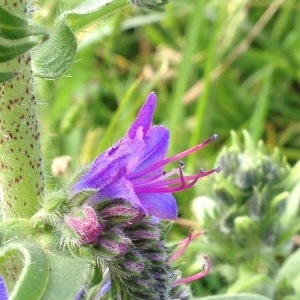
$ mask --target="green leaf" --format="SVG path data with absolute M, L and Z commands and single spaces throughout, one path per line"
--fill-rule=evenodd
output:
M 271 300 L 268 298 L 260 295 L 254 294 L 238 294 L 234 295 L 222 295 L 210 296 L 202 298 L 200 299 L 203 300 Z M 196 300 L 195 298 L 194 300 Z
M 21 27 L 21 26 L 25 26 L 27 25 L 27 21 L 24 19 L 18 16 L 17 16 L 6 10 L 2 7 L 0 5 L 0 26 L 3 25 L 9 25 Z
M 50 263 L 51 269 L 50 275 L 46 289 L 43 294 L 43 299 L 51 300 L 64 299 L 68 300 L 69 299 L 73 300 L 80 290 L 86 283 L 91 273 L 91 264 L 88 260 L 72 258 L 70 257 L 57 255 L 52 253 L 48 253 L 47 256 Z
M 0 63 L 2 62 L 6 62 L 26 52 L 32 48 L 33 47 L 37 45 L 37 43 L 35 42 L 27 42 L 21 44 L 10 46 L 5 46 L 0 44 Z
M 0 73 L 0 83 L 13 79 L 17 74 L 18 73 L 12 73 L 8 72 L 6 73 Z
M 57 20 L 54 29 L 53 33 L 48 41 L 45 42 L 33 57 L 33 63 L 32 68 L 35 75 L 43 78 L 47 78 L 52 79 L 57 77 L 63 74 L 71 65 L 74 62 L 77 48 L 77 41 L 75 36 L 68 24 L 63 18 Z
M 70 26 L 76 31 L 82 29 L 88 25 L 93 23 L 97 20 L 104 17 L 109 15 L 115 11 L 120 9 L 128 4 L 128 0 L 120 0 L 116 1 L 112 0 L 87 0 L 82 3 L 77 7 L 71 10 L 64 13 L 64 15 L 70 22 Z
M 42 27 L 36 26 L 29 26 L 26 20 L 17 16 L 14 15 L 10 12 L 6 10 L 2 7 L 0 7 L 0 37 L 13 40 L 16 39 L 20 39 L 28 36 L 35 35 L 43 35 L 45 39 L 46 37 L 47 39 L 48 33 Z
M 3 276 L 6 284 L 10 292 L 10 300 L 17 300 L 40 299 L 41 295 L 42 295 L 48 280 L 49 272 L 48 260 L 43 250 L 32 240 L 20 243 L 11 243 L 4 247 L 0 248 L 0 272 Z

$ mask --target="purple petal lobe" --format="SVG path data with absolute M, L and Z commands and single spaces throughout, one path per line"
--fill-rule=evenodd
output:
M 159 161 L 163 160 L 166 156 L 168 148 L 169 140 L 169 130 L 162 126 L 153 126 L 149 131 L 148 136 L 144 138 L 145 146 L 145 150 L 142 158 L 137 166 L 136 166 L 135 170 L 131 173 L 130 178 L 135 178 L 135 173 L 140 171 L 150 166 Z M 154 170 L 151 174 L 151 176 L 158 175 L 158 176 L 162 175 L 163 171 L 163 167 Z
M 125 175 L 131 169 L 135 167 L 138 163 L 144 152 L 144 142 L 138 135 L 133 141 L 126 138 L 122 139 L 115 144 L 99 156 L 96 159 L 92 164 L 88 172 L 81 177 L 77 183 L 73 186 L 72 191 L 73 195 L 79 192 L 84 189 L 96 189 L 100 191 L 107 186 L 117 181 Z
M 178 215 L 176 201 L 172 194 L 166 193 L 162 194 L 139 194 L 140 201 L 145 210 L 150 215 L 152 215 L 161 219 L 167 219 L 172 220 L 177 218 L 177 213 Z
M 104 200 L 111 199 L 123 199 L 128 201 L 144 210 L 141 204 L 139 199 L 134 191 L 134 189 L 130 181 L 123 177 L 114 183 L 107 186 L 94 195 L 92 195 L 88 201 L 90 205 L 95 205 L 100 202 Z
M 8 294 L 7 289 L 3 278 L 0 274 L 0 300 L 8 300 Z
M 128 132 L 128 137 L 132 140 L 135 136 L 138 128 L 141 127 L 143 128 L 143 135 L 146 136 L 152 124 L 152 121 L 155 108 L 156 104 L 156 96 L 154 92 L 151 92 L 148 96 L 146 101 L 145 103 L 140 110 L 138 114 L 138 116 L 130 128 Z

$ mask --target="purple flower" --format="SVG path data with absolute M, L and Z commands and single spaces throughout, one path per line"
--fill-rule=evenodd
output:
M 3 300 L 8 300 L 8 292 L 3 278 L 0 274 L 0 299 Z
M 176 201 L 172 194 L 174 192 L 182 191 L 189 188 L 195 184 L 199 178 L 206 176 L 214 172 L 219 171 L 219 168 L 205 172 L 201 169 L 198 174 L 184 176 L 182 171 L 183 167 L 182 162 L 178 169 L 168 172 L 164 172 L 164 166 L 172 162 L 176 161 L 202 148 L 210 142 L 216 139 L 216 134 L 204 142 L 188 150 L 169 158 L 166 158 L 169 141 L 169 130 L 163 126 L 152 126 L 152 121 L 156 103 L 156 94 L 150 93 L 145 103 L 138 113 L 138 117 L 131 126 L 126 136 L 120 140 L 110 148 L 96 158 L 88 170 L 71 189 L 71 197 L 85 190 L 96 190 L 95 194 L 89 197 L 88 202 L 89 205 L 97 205 L 100 201 L 119 198 L 127 200 L 149 215 L 155 216 L 161 219 L 175 219 L 177 216 L 177 206 Z

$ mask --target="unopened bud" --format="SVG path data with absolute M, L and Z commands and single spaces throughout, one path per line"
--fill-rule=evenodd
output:
M 70 214 L 65 216 L 65 221 L 68 225 L 70 227 L 80 236 L 80 244 L 96 243 L 99 236 L 104 228 L 103 224 L 99 223 L 97 213 L 91 206 L 86 206 L 80 209 L 75 210 Z
M 105 234 L 101 235 L 98 240 L 96 249 L 100 252 L 101 256 L 109 257 L 113 258 L 114 257 L 124 256 L 127 251 L 129 243 L 131 242 L 125 237 L 124 232 L 117 228 L 114 228 L 114 229 L 106 231 Z
M 118 225 L 125 227 L 133 223 L 139 219 L 144 215 L 135 207 L 130 203 L 122 199 L 115 199 L 106 202 L 101 205 L 101 207 L 98 206 L 98 210 L 101 217 L 105 222 L 108 227 Z

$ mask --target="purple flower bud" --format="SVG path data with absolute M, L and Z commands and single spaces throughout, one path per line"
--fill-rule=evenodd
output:
M 129 202 L 122 199 L 114 199 L 109 201 L 105 201 L 104 207 L 98 205 L 97 208 L 101 217 L 104 221 L 107 226 L 112 226 L 119 225 L 123 227 L 129 226 L 136 222 L 144 216 L 144 214 Z
M 159 251 L 159 249 L 154 249 L 156 250 L 151 249 L 147 249 L 142 252 L 143 257 L 144 257 L 148 260 L 152 261 L 153 262 L 161 262 L 165 263 L 166 259 L 167 259 L 166 252 L 164 251 Z
M 145 268 L 145 264 L 142 262 L 136 261 L 138 262 L 126 260 L 122 265 L 122 269 L 126 271 L 126 270 L 132 273 L 134 273 L 138 274 L 142 272 Z
M 123 231 L 117 228 L 113 228 L 113 229 L 106 231 L 105 234 L 101 235 L 98 240 L 96 249 L 100 252 L 99 254 L 103 256 L 111 258 L 114 257 L 121 257 L 125 255 L 131 242 L 124 234 Z
M 93 208 L 89 206 L 84 206 L 81 211 L 76 211 L 76 214 L 70 214 L 65 216 L 65 221 L 68 225 L 70 227 L 80 236 L 80 244 L 95 244 L 97 241 L 99 236 L 104 228 L 103 224 L 99 223 L 97 213 Z

